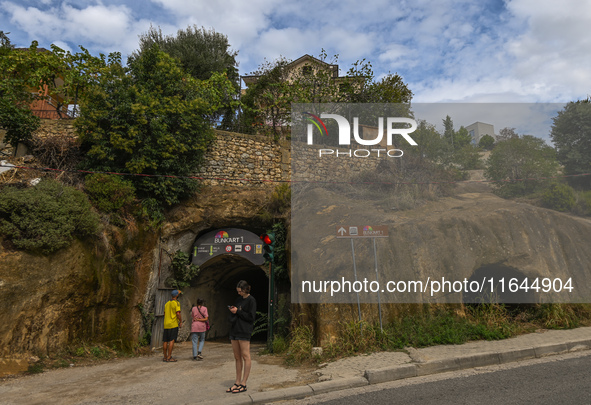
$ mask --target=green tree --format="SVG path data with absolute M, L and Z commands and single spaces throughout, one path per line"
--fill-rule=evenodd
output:
M 482 169 L 483 167 L 480 154 L 481 149 L 471 144 L 465 144 L 464 146 L 454 152 L 453 163 L 457 164 L 464 170 L 473 170 Z
M 441 121 L 443 121 L 444 129 L 443 138 L 452 146 L 452 150 L 454 148 L 454 144 L 455 142 L 454 138 L 455 136 L 455 132 L 454 128 L 453 121 L 449 115 L 446 115 L 446 118 Z
M 371 95 L 370 99 L 372 103 L 410 103 L 412 99 L 413 93 L 403 81 L 402 77 L 397 74 L 393 75 L 390 73 L 380 80 L 372 84 L 370 93 Z
M 425 160 L 429 160 L 432 162 L 437 163 L 444 152 L 446 148 L 445 142 L 437 131 L 434 125 L 431 124 L 424 120 L 419 119 L 417 122 L 417 129 L 412 134 L 413 139 L 417 142 L 417 147 L 409 148 L 408 150 L 410 154 L 416 154 L 419 159 L 419 163 L 422 164 Z
M 318 58 L 310 59 L 302 69 L 294 69 L 291 60 L 280 58 L 272 62 L 265 62 L 251 75 L 257 77 L 257 82 L 249 86 L 244 97 L 242 98 L 244 113 L 243 123 L 254 132 L 273 135 L 277 139 L 283 135 L 282 130 L 290 127 L 291 116 L 290 109 L 292 103 L 308 103 L 312 104 L 329 103 L 400 103 L 404 105 L 400 112 L 401 116 L 410 116 L 409 107 L 412 93 L 399 75 L 390 74 L 376 82 L 370 61 L 362 60 L 353 63 L 346 76 L 339 76 L 335 68 L 338 61 L 338 54 L 330 59 L 323 49 Z M 335 137 L 326 141 L 334 141 Z
M 520 136 L 515 132 L 515 128 L 505 127 L 499 131 L 499 133 L 497 137 L 497 141 L 500 142 L 512 139 L 518 138 Z
M 59 115 L 67 115 L 66 110 L 70 104 L 76 105 L 78 96 L 83 93 L 85 88 L 96 79 L 101 59 L 92 56 L 82 47 L 82 52 L 71 54 L 54 45 L 51 46 L 51 51 L 39 48 L 37 42 L 33 41 L 29 49 L 14 49 L 8 38 L 4 35 L 0 49 L 0 125 L 6 129 L 8 142 L 15 146 L 20 142 L 30 145 L 32 133 L 38 128 L 40 123 L 38 118 L 34 116 L 30 108 L 32 101 L 51 98 L 52 103 Z
M 509 197 L 524 195 L 536 191 L 549 182 L 543 178 L 556 176 L 558 172 L 558 164 L 555 150 L 546 144 L 542 139 L 529 135 L 525 135 L 521 137 L 509 139 L 503 142 L 499 142 L 491 153 L 484 174 L 487 179 L 497 182 L 495 192 L 502 196 Z
M 556 148 L 558 160 L 564 167 L 565 174 L 570 175 L 574 175 L 586 173 L 591 173 L 591 98 L 574 102 L 569 102 L 557 116 L 553 118 L 553 123 L 550 136 Z M 591 188 L 591 176 L 572 178 L 568 179 L 572 184 L 586 188 Z
M 283 136 L 283 129 L 288 126 L 291 103 L 296 102 L 296 93 L 298 89 L 294 86 L 288 86 L 290 60 L 281 57 L 273 61 L 264 61 L 256 71 L 250 74 L 258 77 L 257 82 L 250 86 L 242 98 L 241 132 L 271 136 L 277 140 Z
M 215 73 L 207 80 L 196 80 L 182 70 L 177 61 L 154 45 L 147 49 L 126 68 L 121 65 L 120 55 L 114 53 L 104 62 L 102 70 L 95 83 L 86 93 L 81 104 L 81 115 L 75 123 L 82 142 L 81 147 L 85 154 L 84 167 L 100 171 L 124 172 L 134 174 L 153 175 L 157 177 L 130 176 L 139 197 L 144 199 L 143 204 L 151 209 L 156 216 L 161 209 L 176 203 L 194 192 L 197 185 L 196 180 L 166 176 L 188 176 L 196 170 L 206 148 L 213 137 L 213 130 L 207 116 L 220 108 L 226 94 L 232 91 L 232 84 L 224 74 Z
M 31 92 L 29 88 L 35 88 L 39 84 L 30 79 L 34 64 L 30 55 L 36 55 L 36 42 L 31 47 L 30 52 L 16 51 L 9 38 L 4 32 L 0 31 L 0 126 L 6 130 L 6 141 L 16 147 L 19 142 L 29 143 L 33 132 L 41 125 L 39 119 L 35 117 L 30 109 L 30 105 L 35 98 L 35 94 Z
M 467 129 L 463 126 L 462 125 L 456 133 L 455 132 L 454 141 L 454 148 L 457 150 L 462 149 L 468 146 L 471 146 L 472 138 Z
M 495 139 L 490 135 L 487 134 L 482 137 L 481 138 L 478 145 L 479 147 L 485 150 L 490 150 L 494 147 L 495 141 Z
M 214 30 L 194 25 L 178 31 L 176 35 L 164 35 L 161 29 L 152 27 L 145 33 L 140 35 L 139 50 L 133 52 L 128 59 L 132 62 L 139 58 L 142 53 L 151 48 L 153 44 L 158 44 L 160 49 L 179 61 L 184 70 L 195 79 L 208 80 L 215 73 L 225 73 L 232 84 L 232 90 L 225 95 L 224 105 L 211 116 L 212 121 L 216 121 L 221 117 L 223 118 L 219 126 L 225 129 L 231 129 L 237 105 L 234 101 L 238 99 L 240 90 L 237 56 L 239 52 L 231 50 L 227 36 Z

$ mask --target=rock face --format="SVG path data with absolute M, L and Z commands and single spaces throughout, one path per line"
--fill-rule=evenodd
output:
M 50 256 L 41 256 L 13 250 L 5 243 L 0 246 L 0 365 L 14 358 L 26 359 L 32 354 L 43 355 L 80 340 L 131 345 L 143 334 L 142 316 L 138 304 L 148 312 L 154 311 L 154 298 L 168 276 L 171 255 L 179 249 L 187 253 L 198 236 L 215 229 L 232 227 L 246 229 L 258 234 L 270 228 L 274 220 L 269 214 L 261 215 L 272 200 L 273 187 L 212 187 L 203 188 L 199 195 L 172 210 L 158 233 L 131 226 L 125 229 L 108 227 L 102 240 L 78 242 Z M 390 237 L 377 242 L 380 282 L 391 280 L 422 280 L 443 275 L 456 279 L 469 278 L 480 272 L 495 272 L 500 264 L 527 276 L 572 278 L 578 301 L 591 302 L 586 289 L 591 275 L 590 220 L 501 199 L 489 193 L 465 193 L 428 203 L 419 209 L 404 211 L 380 211 L 381 224 L 389 225 Z M 343 196 L 327 195 L 328 191 L 320 190 L 300 207 L 313 220 L 292 225 L 291 238 L 296 240 L 292 246 L 296 260 L 313 253 L 313 264 L 292 276 L 292 301 L 298 301 L 297 283 L 303 278 L 314 277 L 326 266 L 337 269 L 335 275 L 350 277 L 352 265 L 350 241 L 336 238 L 336 226 L 376 220 L 363 212 L 363 203 Z M 213 330 L 209 337 L 224 336 L 228 304 L 234 301 L 236 279 L 253 277 L 260 309 L 264 311 L 268 294 L 265 267 L 225 258 L 206 265 L 181 298 L 184 319 L 197 297 L 206 297 Z M 322 298 L 315 304 L 295 304 L 292 311 L 301 320 L 313 325 L 318 342 L 337 332 L 339 322 L 358 319 L 357 303 L 333 304 Z M 416 302 L 429 302 L 429 294 L 418 294 L 415 301 L 395 301 L 383 296 L 384 321 L 421 308 Z M 367 240 L 356 244 L 359 276 L 375 277 L 372 244 Z M 378 316 L 376 301 L 361 304 L 362 317 L 375 322 Z M 320 238 L 298 238 L 313 233 L 322 228 L 327 235 Z M 183 338 L 189 334 L 188 322 L 181 332 Z M 10 364 L 28 364 L 24 359 Z M 539 294 L 534 299 L 551 296 Z
M 98 240 L 81 242 L 76 240 L 69 247 L 49 256 L 42 256 L 0 247 L 0 305 L 3 309 L 0 316 L 0 358 L 23 357 L 29 354 L 46 355 L 74 342 L 102 342 L 110 345 L 129 346 L 137 340 L 141 318 L 136 304 L 141 301 L 151 267 L 146 265 L 152 253 L 151 249 L 145 250 L 143 246 L 153 246 L 155 238 L 151 234 L 140 232 L 126 236 L 124 231 L 118 230 L 121 246 Z
M 343 320 L 354 320 L 358 318 L 356 295 L 302 294 L 303 280 L 354 280 L 350 239 L 337 239 L 335 231 L 340 226 L 369 224 L 389 225 L 389 238 L 377 240 L 380 287 L 389 281 L 410 280 L 426 282 L 430 280 L 479 280 L 505 277 L 505 290 L 510 277 L 560 279 L 564 282 L 570 278 L 573 288 L 573 292 L 560 294 L 540 290 L 517 296 L 503 296 L 504 302 L 591 302 L 589 282 L 591 278 L 591 251 L 588 247 L 591 239 L 591 220 L 499 198 L 490 193 L 465 193 L 431 202 L 418 209 L 404 211 L 368 210 L 368 200 L 360 201 L 326 190 L 317 189 L 309 192 L 300 207 L 292 216 L 292 302 L 312 303 L 302 305 L 315 324 L 317 337 L 321 340 L 336 333 L 338 323 Z M 382 308 L 385 321 L 416 307 L 417 303 L 457 303 L 466 301 L 467 294 L 428 293 L 419 291 L 409 294 L 391 293 L 381 293 Z M 372 240 L 355 240 L 356 267 L 358 279 L 376 280 Z M 362 319 L 377 321 L 377 294 L 361 294 Z
M 201 194 L 172 210 L 159 232 L 139 227 L 131 223 L 124 229 L 106 225 L 104 234 L 95 240 L 76 241 L 67 248 L 48 256 L 37 255 L 13 249 L 7 241 L 0 243 L 0 310 L 0 363 L 14 371 L 20 367 L 26 370 L 30 354 L 43 355 L 60 350 L 66 345 L 78 342 L 98 342 L 128 346 L 135 344 L 144 332 L 141 307 L 145 313 L 153 311 L 155 292 L 169 275 L 170 254 L 180 249 L 188 253 L 198 234 L 220 227 L 242 227 L 263 233 L 269 224 L 261 220 L 259 213 L 263 211 L 273 188 L 239 189 L 210 187 L 202 189 Z M 186 320 L 193 298 L 202 294 L 193 288 L 182 301 Z M 220 278 L 215 276 L 221 268 L 214 266 L 207 271 L 214 276 L 209 279 L 215 284 Z M 244 265 L 237 264 L 234 268 L 239 274 Z M 220 312 L 220 316 L 224 321 L 228 314 Z M 232 301 L 236 294 L 232 284 Z M 264 272 L 258 268 L 259 273 L 264 277 Z

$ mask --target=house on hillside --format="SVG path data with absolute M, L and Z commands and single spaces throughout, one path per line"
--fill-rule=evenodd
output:
M 331 64 L 307 54 L 291 62 L 281 61 L 274 65 L 270 65 L 264 74 L 254 74 L 241 76 L 241 80 L 245 86 L 241 91 L 242 98 L 252 105 L 251 112 L 256 111 L 253 116 L 245 117 L 246 126 L 257 127 L 256 132 L 260 134 L 271 135 L 278 139 L 289 135 L 291 127 L 290 122 L 291 107 L 292 103 L 321 103 L 344 102 L 350 101 L 348 97 L 355 92 L 359 77 L 345 76 L 339 76 L 339 68 L 338 64 Z M 248 99 L 248 94 L 256 94 L 252 98 Z M 257 84 L 262 85 L 257 88 Z
M 65 102 L 65 96 L 58 91 L 64 84 L 63 78 L 58 75 L 53 80 L 53 86 L 49 86 L 45 84 L 36 88 L 30 88 L 29 91 L 35 96 L 30 106 L 32 113 L 36 116 L 43 119 L 66 119 L 74 117 L 74 113 Z M 16 48 L 15 51 L 25 52 L 29 52 L 30 48 Z M 52 52 L 44 48 L 37 48 L 37 52 Z
M 494 126 L 490 124 L 480 122 L 476 122 L 466 127 L 466 129 L 470 135 L 472 140 L 472 144 L 477 145 L 482 137 L 486 135 L 490 135 L 496 140 L 496 136 L 494 133 Z
M 314 57 L 307 54 L 291 62 L 286 65 L 286 70 L 288 70 L 287 77 L 287 81 L 291 81 L 295 76 L 300 75 L 304 77 L 307 76 L 311 76 L 315 70 L 321 69 L 327 72 L 336 82 L 341 81 L 347 77 L 345 76 L 339 76 L 339 68 L 337 64 L 331 64 Z M 240 77 L 247 88 L 242 89 L 242 94 L 245 94 L 249 86 L 256 84 L 261 75 L 245 75 Z

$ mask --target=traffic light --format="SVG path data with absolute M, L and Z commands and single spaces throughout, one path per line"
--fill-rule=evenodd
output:
M 264 243 L 263 250 L 264 250 L 264 254 L 263 255 L 266 260 L 272 263 L 273 263 L 274 259 L 275 236 L 276 235 L 272 232 L 270 233 L 264 234 L 260 237 Z

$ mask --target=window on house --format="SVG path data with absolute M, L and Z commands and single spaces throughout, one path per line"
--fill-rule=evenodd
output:
M 312 74 L 312 67 L 307 65 L 302 67 L 302 71 L 303 75 L 307 76 Z

